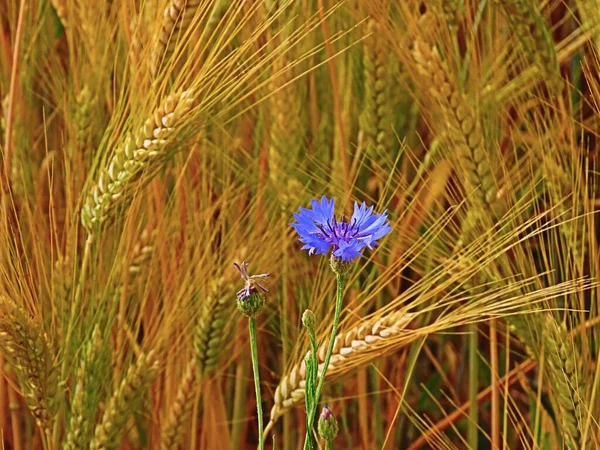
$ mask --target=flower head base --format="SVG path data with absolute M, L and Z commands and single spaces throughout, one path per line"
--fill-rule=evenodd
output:
M 362 252 L 365 247 L 372 249 L 378 245 L 377 240 L 388 234 L 391 230 L 386 211 L 381 214 L 374 214 L 372 206 L 368 208 L 364 202 L 360 205 L 355 202 L 352 216 L 349 221 L 343 216 L 338 221 L 334 214 L 335 204 L 334 200 L 323 196 L 320 202 L 313 199 L 311 203 L 312 209 L 300 208 L 299 213 L 294 213 L 295 223 L 290 224 L 297 232 L 301 241 L 304 245 L 301 249 L 307 249 L 310 255 L 315 254 L 328 254 L 331 248 L 331 254 L 339 265 L 340 271 L 349 269 L 342 263 L 348 263 L 362 256 Z
M 314 313 L 310 310 L 306 309 L 304 312 L 301 319 L 302 323 L 305 327 L 313 330 L 316 324 L 316 317 Z
M 318 431 L 321 438 L 327 441 L 331 441 L 337 436 L 339 429 L 337 422 L 330 409 L 325 405 L 319 418 L 318 423 Z
M 249 275 L 248 273 L 246 260 L 240 264 L 234 263 L 234 265 L 239 272 L 241 276 L 245 281 L 245 286 L 237 292 L 237 307 L 246 317 L 255 317 L 262 309 L 264 305 L 264 293 L 269 292 L 266 288 L 260 284 L 257 280 L 267 278 L 270 274 L 268 273 L 256 275 Z

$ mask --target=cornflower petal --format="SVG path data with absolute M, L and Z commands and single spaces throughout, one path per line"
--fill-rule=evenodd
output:
M 348 262 L 362 256 L 362 250 L 366 247 L 371 249 L 378 245 L 377 240 L 388 234 L 391 230 L 387 216 L 387 210 L 382 214 L 373 214 L 373 206 L 367 207 L 365 201 L 361 204 L 355 203 L 353 214 L 348 222 L 344 216 L 338 221 L 334 215 L 335 201 L 324 196 L 319 201 L 314 198 L 311 202 L 312 209 L 300 207 L 298 213 L 294 213 L 293 216 L 296 222 L 289 224 L 297 231 L 300 241 L 304 244 L 302 250 L 308 250 L 309 254 L 326 254 L 330 252 L 337 258 L 344 262 Z

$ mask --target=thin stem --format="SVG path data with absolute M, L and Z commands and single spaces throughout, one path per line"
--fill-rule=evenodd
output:
M 311 424 L 307 429 L 305 440 L 304 449 L 308 450 L 312 448 L 312 426 L 317 409 L 319 400 L 323 387 L 326 375 L 334 345 L 341 313 L 345 280 L 343 274 L 336 274 L 337 287 L 336 300 L 334 319 L 331 335 L 328 346 L 320 378 L 318 383 L 314 402 L 311 411 L 308 411 L 307 424 Z
M 491 441 L 493 450 L 500 450 L 500 423 L 499 412 L 500 408 L 498 378 L 497 377 L 499 373 L 498 358 L 498 349 L 496 321 L 497 320 L 493 319 L 490 322 L 490 344 L 492 389 L 491 408 L 492 420 Z
M 10 82 L 9 89 L 9 98 L 6 122 L 4 149 L 4 187 L 8 191 L 10 180 L 11 163 L 12 151 L 12 138 L 14 125 L 15 105 L 17 82 L 19 75 L 20 52 L 23 33 L 23 26 L 25 18 L 26 0 L 21 0 L 20 4 L 15 37 L 15 46 L 13 50 Z
M 333 440 L 328 440 L 326 441 L 325 450 L 333 450 Z
M 318 370 L 318 349 L 315 330 L 313 326 L 308 327 L 310 345 L 311 343 L 311 350 L 310 359 L 312 363 L 311 365 L 315 368 L 315 374 Z M 307 433 L 311 430 L 312 426 L 312 420 L 309 416 L 307 407 L 306 427 Z M 310 406 L 311 410 L 317 406 L 318 402 L 318 397 L 316 397 L 316 390 L 315 393 L 315 397 L 311 399 L 313 403 Z M 309 400 L 309 395 L 312 397 L 313 393 L 308 391 L 308 384 L 307 386 L 307 390 L 305 394 Z M 311 384 L 314 389 L 314 384 L 312 381 Z
M 478 378 L 479 374 L 478 365 L 478 335 L 477 324 L 471 324 L 468 326 L 469 334 L 469 400 L 470 404 L 469 409 L 468 440 L 469 448 L 474 449 L 478 448 L 478 405 L 477 401 L 478 391 Z
M 251 352 L 255 391 L 257 409 L 258 423 L 258 428 L 259 450 L 264 450 L 263 429 L 263 420 L 262 405 L 260 389 L 260 382 L 258 366 L 258 355 L 256 337 L 256 319 L 252 317 L 253 318 L 249 318 L 249 329 Z

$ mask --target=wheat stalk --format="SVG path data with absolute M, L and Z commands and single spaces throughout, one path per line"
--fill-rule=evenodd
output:
M 473 188 L 478 188 L 477 197 L 483 208 L 487 211 L 493 211 L 497 193 L 497 187 L 491 167 L 488 161 L 489 156 L 486 152 L 479 118 L 469 106 L 464 95 L 456 89 L 456 82 L 451 79 L 448 69 L 442 60 L 436 48 L 417 37 L 414 43 L 412 54 L 420 74 L 426 78 L 432 96 L 437 102 L 443 114 L 449 138 L 460 158 L 466 174 L 466 181 Z
M 355 367 L 347 364 L 349 360 L 359 358 L 375 351 L 377 347 L 377 342 L 391 340 L 400 334 L 414 318 L 415 314 L 399 311 L 381 318 L 369 320 L 346 331 L 339 333 L 336 338 L 329 366 L 327 370 L 327 375 L 343 375 L 346 371 L 345 367 Z M 272 427 L 278 418 L 294 405 L 301 402 L 305 395 L 305 387 L 306 365 L 303 359 L 302 362 L 295 364 L 284 377 L 282 377 L 274 395 L 274 405 L 271 411 L 268 428 Z M 319 377 L 329 342 L 327 338 L 318 349 Z
M 63 448 L 66 450 L 82 450 L 86 449 L 90 441 L 93 423 L 92 418 L 86 408 L 89 406 L 90 386 L 94 380 L 90 372 L 102 349 L 102 339 L 98 328 L 96 327 L 93 332 L 90 340 L 85 346 L 75 378 L 75 386 L 71 403 L 71 415 Z
M 97 181 L 88 194 L 81 212 L 81 220 L 83 225 L 90 233 L 113 215 L 118 205 L 129 199 L 132 186 L 142 173 L 153 169 L 168 156 L 169 142 L 194 106 L 194 95 L 192 90 L 187 90 L 179 94 L 170 95 L 137 132 L 129 133 L 121 145 L 119 145 L 107 166 L 101 169 Z
M 18 305 L 11 300 L 2 296 L 0 300 L 0 349 L 9 363 L 13 366 L 27 403 L 39 427 L 46 435 L 50 433 L 55 412 L 53 400 L 56 394 L 57 382 L 51 347 L 40 323 L 36 322 Z
M 137 398 L 144 393 L 147 388 L 152 382 L 158 373 L 159 363 L 158 357 L 154 351 L 151 351 L 146 354 L 141 354 L 138 358 L 135 364 L 130 366 L 117 391 L 113 394 L 103 415 L 101 420 L 97 425 L 94 432 L 94 436 L 90 444 L 90 450 L 96 450 L 115 449 L 119 443 L 120 434 L 124 426 L 127 422 L 132 407 Z
M 180 36 L 184 34 L 189 27 L 198 7 L 200 6 L 202 0 L 170 0 L 163 12 L 161 26 L 158 37 L 155 41 L 150 58 L 150 68 L 153 78 L 157 75 L 163 63 L 169 58 L 175 47 Z
M 184 374 L 179 384 L 174 402 L 170 407 L 169 413 L 162 428 L 161 443 L 161 450 L 174 450 L 179 444 L 184 433 L 184 426 L 193 408 L 192 394 L 196 383 L 196 358 L 192 358 L 188 363 L 185 369 Z

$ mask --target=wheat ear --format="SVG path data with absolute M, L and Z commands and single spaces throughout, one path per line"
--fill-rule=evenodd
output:
M 80 363 L 76 373 L 75 384 L 71 405 L 71 415 L 63 448 L 66 450 L 82 450 L 87 449 L 90 441 L 93 423 L 92 421 L 93 417 L 89 412 L 89 401 L 90 385 L 93 380 L 90 372 L 102 349 L 102 339 L 98 328 L 96 327 L 93 332 L 90 339 L 84 348 Z
M 63 27 L 67 27 L 69 24 L 67 17 L 67 9 L 66 0 L 51 0 L 51 3 L 54 8 L 59 19 L 63 26 Z
M 128 419 L 133 404 L 136 400 L 149 386 L 157 375 L 159 367 L 159 361 L 155 351 L 150 351 L 149 353 L 140 355 L 135 364 L 130 366 L 117 391 L 113 394 L 103 415 L 101 420 L 95 428 L 94 436 L 90 444 L 90 450 L 105 450 L 118 448 L 121 432 Z
M 584 396 L 583 379 L 576 362 L 582 360 L 576 347 L 567 345 L 570 341 L 568 333 L 564 324 L 559 324 L 553 316 L 539 312 L 525 315 L 513 315 L 506 318 L 512 332 L 522 341 L 531 357 L 540 363 L 542 356 L 540 349 L 545 348 L 544 355 L 546 359 L 545 370 L 549 384 L 556 395 L 553 396 L 565 436 L 570 448 L 588 448 L 582 440 L 581 427 L 586 408 L 583 402 Z
M 468 184 L 473 188 L 478 188 L 477 197 L 485 211 L 494 211 L 493 207 L 497 194 L 497 187 L 485 149 L 479 117 L 475 113 L 468 105 L 465 96 L 456 89 L 456 82 L 451 79 L 448 69 L 442 60 L 436 48 L 421 39 L 416 39 L 412 50 L 412 54 L 420 74 L 427 80 L 432 97 L 436 100 L 446 122 L 448 136 L 459 156 L 466 172 Z
M 414 318 L 414 314 L 399 311 L 388 315 L 382 318 L 369 320 L 346 331 L 340 332 L 336 338 L 330 363 L 326 375 L 343 375 L 346 371 L 345 367 L 355 368 L 355 365 L 348 364 L 349 360 L 364 357 L 365 364 L 369 361 L 368 354 L 376 349 L 377 343 L 392 339 L 400 334 Z M 288 373 L 281 379 L 274 396 L 274 405 L 271 411 L 270 422 L 266 428 L 272 427 L 276 420 L 290 408 L 304 399 L 305 393 L 305 386 L 306 366 L 303 359 L 302 362 L 295 364 Z M 329 340 L 325 339 L 318 351 L 319 371 L 320 375 Z
M 13 366 L 26 401 L 40 429 L 48 436 L 51 431 L 55 410 L 53 400 L 56 394 L 57 386 L 57 377 L 50 345 L 40 323 L 36 322 L 21 307 L 6 297 L 0 297 L 0 349 L 9 363 Z
M 390 142 L 390 130 L 389 79 L 388 68 L 390 64 L 390 55 L 386 42 L 381 36 L 381 27 L 375 19 L 370 18 L 368 22 L 368 31 L 370 35 L 364 42 L 364 54 L 363 58 L 365 95 L 363 109 L 360 120 L 361 126 L 366 142 L 367 150 L 373 155 L 389 152 Z
M 220 358 L 224 352 L 222 347 L 226 341 L 226 326 L 229 319 L 229 313 L 234 310 L 229 306 L 235 304 L 231 300 L 234 294 L 224 287 L 224 283 L 223 279 L 218 279 L 211 285 L 209 294 L 202 304 L 200 313 L 194 335 L 194 347 L 197 366 L 198 377 L 201 379 L 212 373 L 217 366 Z
M 90 191 L 82 208 L 81 219 L 83 225 L 90 233 L 99 226 L 114 213 L 117 206 L 130 198 L 132 185 L 143 172 L 156 169 L 156 165 L 169 156 L 169 141 L 177 131 L 193 107 L 194 103 L 193 91 L 187 90 L 179 94 L 170 95 L 137 132 L 130 133 L 116 150 L 114 155 L 107 166 L 101 169 L 97 182 Z
M 559 162 L 549 156 L 543 158 L 543 166 L 546 177 L 546 181 L 549 189 L 560 196 L 560 201 L 557 205 L 557 210 L 564 222 L 560 225 L 559 230 L 563 236 L 573 257 L 573 261 L 577 263 L 584 262 L 586 255 L 586 248 L 585 225 L 583 217 L 585 213 L 584 203 L 580 200 L 576 201 L 577 190 L 573 188 L 576 184 L 567 171 Z
M 550 29 L 547 22 L 539 10 L 535 3 L 527 0 L 496 0 L 496 3 L 500 5 L 510 24 L 512 29 L 518 37 L 526 52 L 532 57 L 542 73 L 549 79 L 552 85 L 560 87 L 562 83 L 554 43 Z
M 187 364 L 184 374 L 179 384 L 174 402 L 170 407 L 169 413 L 162 429 L 161 442 L 161 450 L 174 450 L 179 444 L 184 433 L 184 427 L 189 416 L 193 408 L 192 394 L 195 386 L 196 376 L 196 359 L 192 358 Z
M 201 0 L 170 0 L 164 10 L 160 30 L 157 38 L 152 49 L 150 60 L 150 67 L 152 76 L 155 77 L 158 73 L 162 65 L 169 57 L 173 51 L 177 43 L 179 37 L 184 34 L 189 27 L 197 9 L 200 6 Z

